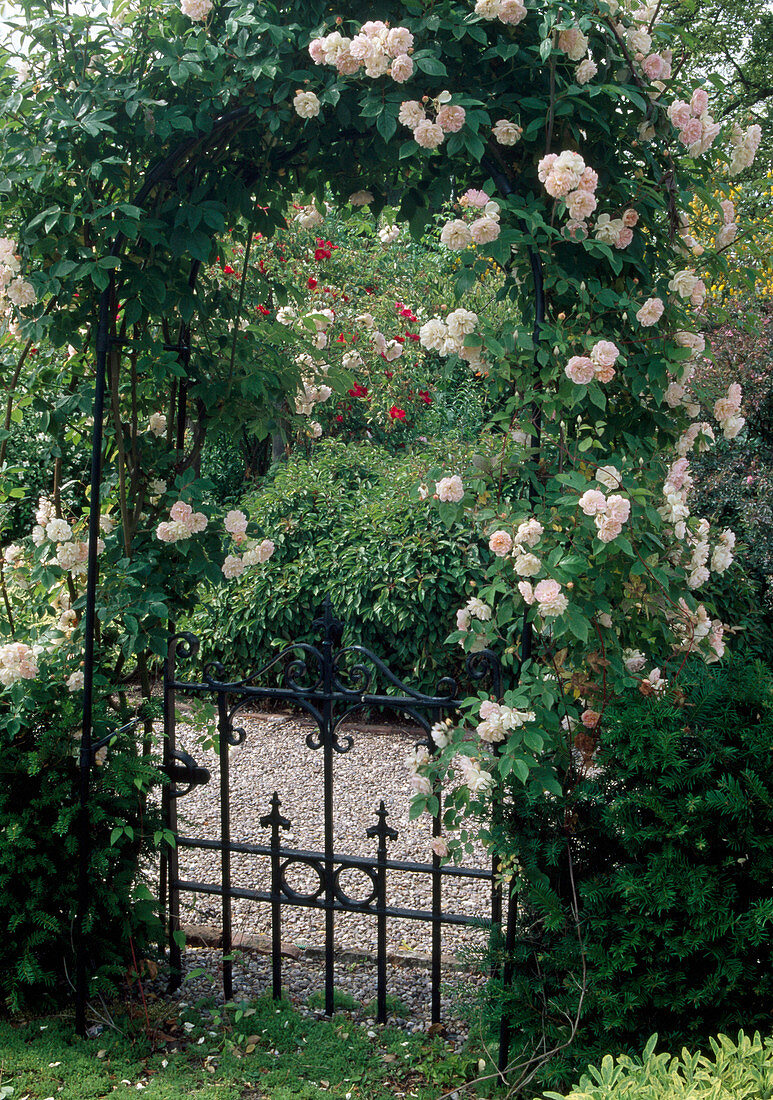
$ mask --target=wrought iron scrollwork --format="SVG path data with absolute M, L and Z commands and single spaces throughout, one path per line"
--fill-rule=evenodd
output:
M 196 786 L 210 782 L 211 774 L 207 769 L 199 766 L 191 755 L 182 749 L 175 749 L 170 752 L 170 760 L 164 770 L 171 781 L 168 791 L 169 797 L 178 798 L 188 794 Z

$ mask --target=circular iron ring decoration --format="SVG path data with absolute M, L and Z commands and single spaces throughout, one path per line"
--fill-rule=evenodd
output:
M 325 874 L 321 859 L 302 857 L 290 857 L 283 862 L 280 867 L 280 891 L 293 901 L 304 902 L 312 902 L 318 900 L 325 891 Z M 286 880 L 286 871 L 294 865 L 302 865 L 311 868 L 319 878 L 319 884 L 315 891 L 305 893 L 294 889 Z
M 376 871 L 371 867 L 345 865 L 337 867 L 334 876 L 334 896 L 344 904 L 359 909 L 365 909 L 375 901 L 378 895 L 378 891 Z M 352 871 L 364 875 L 371 882 L 371 892 L 366 898 L 359 900 L 351 898 L 340 885 L 339 879 L 342 873 Z

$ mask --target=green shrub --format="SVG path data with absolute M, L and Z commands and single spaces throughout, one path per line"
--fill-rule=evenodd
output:
M 454 612 L 470 596 L 468 576 L 477 559 L 479 541 L 460 525 L 447 529 L 416 495 L 416 488 L 429 467 L 448 459 L 450 470 L 461 470 L 466 463 L 461 443 L 455 454 L 428 447 L 424 453 L 395 456 L 369 445 L 329 441 L 315 446 L 309 459 L 297 454 L 243 505 L 276 545 L 276 552 L 265 570 L 246 573 L 227 588 L 204 594 L 202 605 L 189 624 L 201 636 L 204 650 L 246 669 L 258 666 L 291 640 L 312 637 L 311 623 L 328 593 L 336 613 L 350 628 L 344 641 L 356 641 L 372 649 L 401 675 L 430 691 L 442 675 L 461 669 L 462 656 L 444 643 L 455 624 Z
M 514 816 L 499 828 L 501 848 L 512 851 L 520 866 L 521 928 L 514 954 L 514 983 L 505 1001 L 516 1038 L 512 1054 L 518 1059 L 567 1044 L 549 1063 L 539 1084 L 564 1087 L 580 1066 L 614 1048 L 634 1052 L 656 1028 L 669 1046 L 702 1044 L 720 1030 L 769 1027 L 773 981 L 773 677 L 764 665 L 736 659 L 725 666 L 687 666 L 679 680 L 686 703 L 642 698 L 606 715 L 595 774 L 568 774 L 563 799 L 528 794 L 513 784 Z M 579 920 L 571 913 L 575 891 Z M 579 1011 L 577 1035 L 570 1031 Z
M 78 855 L 78 744 L 73 732 L 80 728 L 80 700 L 63 693 L 61 683 L 26 680 L 4 691 L 0 704 L 0 921 L 5 935 L 0 939 L 0 1004 L 14 1012 L 46 997 L 55 1001 L 70 997 L 74 971 L 73 936 L 77 897 Z M 90 806 L 91 864 L 91 903 L 85 924 L 89 973 L 103 989 L 132 965 L 132 947 L 137 961 L 149 953 L 151 935 L 159 935 L 155 904 L 146 888 L 137 882 L 140 858 L 150 850 L 153 831 L 159 828 L 157 813 L 145 805 L 142 790 L 154 776 L 126 742 L 109 749 L 103 766 L 95 769 Z M 104 729 L 104 718 L 98 718 L 98 728 Z
M 664 1053 L 654 1054 L 657 1034 L 650 1039 L 641 1059 L 623 1055 L 614 1062 L 611 1056 L 606 1056 L 599 1067 L 590 1066 L 588 1072 L 566 1097 L 551 1091 L 544 1095 L 551 1100 L 616 1100 L 623 1097 L 627 1100 L 769 1100 L 773 1095 L 773 1039 L 762 1040 L 758 1032 L 751 1039 L 740 1031 L 736 1043 L 724 1035 L 710 1040 L 712 1057 L 699 1053 L 692 1055 L 684 1048 L 680 1058 Z

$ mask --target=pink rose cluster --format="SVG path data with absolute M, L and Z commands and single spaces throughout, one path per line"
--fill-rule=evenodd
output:
M 718 251 L 726 248 L 736 239 L 738 228 L 736 221 L 736 213 L 734 203 L 728 199 L 722 201 L 720 204 L 723 216 L 723 224 L 717 233 L 715 239 L 715 247 Z
M 443 245 L 454 251 L 461 251 L 474 245 L 483 246 L 497 239 L 500 234 L 500 206 L 496 201 L 492 200 L 482 191 L 468 190 L 458 203 L 466 210 L 471 209 L 477 213 L 471 222 L 461 219 L 454 219 L 446 223 L 441 231 L 440 240 Z
M 568 606 L 568 601 L 559 582 L 553 579 L 546 579 L 539 582 L 534 586 L 528 581 L 521 581 L 518 585 L 519 590 L 525 602 L 530 606 L 536 604 L 541 615 L 545 618 L 561 616 Z
M 443 142 L 447 133 L 457 133 L 463 128 L 466 117 L 465 108 L 450 103 L 451 95 L 448 91 L 443 91 L 432 103 L 434 119 L 427 114 L 425 104 L 416 100 L 407 100 L 402 103 L 398 115 L 399 122 L 412 131 L 414 139 L 420 147 L 430 150 L 438 148 Z
M 37 294 L 31 284 L 20 275 L 21 264 L 17 250 L 17 243 L 12 238 L 0 238 L 0 309 L 4 298 L 18 308 L 24 308 L 35 303 Z
M 565 368 L 565 373 L 575 384 L 586 385 L 595 379 L 600 382 L 609 383 L 615 375 L 615 364 L 620 355 L 620 351 L 612 341 L 602 340 L 595 343 L 589 356 L 574 356 L 570 359 Z
M 694 158 L 706 152 L 716 140 L 721 128 L 720 124 L 715 122 L 708 112 L 709 97 L 704 89 L 696 89 L 692 96 L 690 103 L 676 99 L 669 107 L 667 113 L 670 120 L 678 132 L 679 140 L 687 149 L 689 155 Z
M 353 75 L 363 68 L 366 76 L 375 79 L 388 74 L 397 83 L 404 83 L 413 75 L 414 64 L 411 56 L 414 44 L 414 35 L 406 28 L 401 26 L 390 28 L 388 24 L 377 19 L 362 24 L 359 33 L 352 38 L 346 37 L 335 31 L 324 37 L 313 38 L 309 46 L 309 52 L 316 65 L 333 65 L 342 76 Z
M 600 490 L 588 489 L 579 499 L 578 504 L 585 515 L 593 518 L 597 529 L 597 536 L 601 542 L 608 543 L 614 540 L 622 531 L 623 525 L 630 518 L 631 506 L 629 500 L 618 494 L 612 494 L 605 496 Z
M 730 440 L 736 437 L 744 426 L 746 421 L 741 415 L 742 392 L 741 387 L 738 383 L 732 383 L 728 389 L 727 396 L 717 400 L 714 405 L 714 415 L 722 429 L 725 439 Z
M 37 658 L 32 648 L 24 643 L 13 642 L 0 646 L 0 685 L 7 687 L 23 679 L 29 680 L 34 679 L 38 672 Z
M 728 170 L 730 176 L 735 176 L 753 163 L 761 140 L 762 130 L 759 124 L 753 124 L 745 130 L 736 123 L 733 128 L 730 140 L 733 153 L 731 163 Z
M 620 218 L 611 218 L 606 212 L 598 216 L 594 228 L 594 238 L 620 250 L 627 248 L 632 242 L 634 237 L 633 230 L 639 219 L 636 209 L 630 208 L 625 210 Z
M 675 273 L 669 283 L 669 291 L 683 300 L 689 300 L 694 307 L 699 308 L 704 304 L 707 290 L 704 282 L 689 269 L 684 269 Z
M 514 26 L 519 24 L 527 15 L 527 10 L 521 0 L 477 0 L 474 11 L 481 18 L 488 21 L 498 20 L 504 24 Z
M 254 541 L 247 544 L 245 551 L 241 556 L 237 554 L 228 554 L 222 566 L 222 571 L 227 580 L 233 579 L 241 575 L 247 567 L 265 563 L 273 554 L 275 550 L 275 545 L 271 539 L 264 539 L 260 542 Z M 238 546 L 244 544 L 246 539 L 246 525 L 243 533 L 240 524 L 237 528 L 237 535 L 231 534 Z
M 503 705 L 491 700 L 484 700 L 481 704 L 479 710 L 481 721 L 478 725 L 476 731 L 481 740 L 487 743 L 497 743 L 505 740 L 507 733 L 514 729 L 523 727 L 527 723 L 536 721 L 536 714 L 532 711 L 524 711 Z
M 204 531 L 207 525 L 207 517 L 202 513 L 194 513 L 192 507 L 182 501 L 178 501 L 170 508 L 170 520 L 159 524 L 156 531 L 156 536 L 160 541 L 171 543 L 188 539 L 193 535 Z
M 588 167 L 580 154 L 569 149 L 558 154 L 549 154 L 541 159 L 538 165 L 538 177 L 548 194 L 554 198 L 564 200 L 569 216 L 567 228 L 570 234 L 576 237 L 587 235 L 586 223 L 597 207 L 596 190 L 598 186 L 598 175 L 592 168 Z

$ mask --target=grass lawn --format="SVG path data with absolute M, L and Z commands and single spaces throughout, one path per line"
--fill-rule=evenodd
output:
M 120 1016 L 94 1040 L 75 1037 L 71 1017 L 53 1016 L 21 1020 L 0 1020 L 0 1100 L 86 1100 L 142 1094 L 143 1100 L 315 1100 L 322 1097 L 344 1100 L 391 1100 L 404 1097 L 434 1100 L 480 1075 L 478 1054 L 453 1052 L 440 1038 L 410 1036 L 396 1029 L 363 1026 L 340 1014 L 330 1021 L 303 1017 L 287 1004 L 265 999 L 218 1009 L 206 1004 L 188 1008 L 152 1005 L 149 1020 L 142 1011 Z M 489 1084 L 473 1085 L 464 1096 L 500 1096 Z

